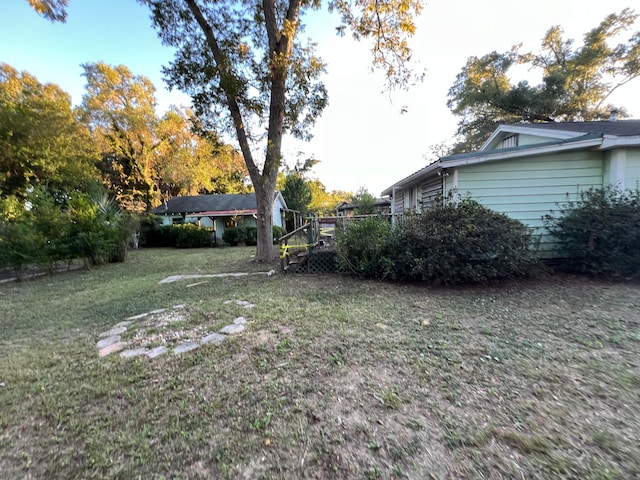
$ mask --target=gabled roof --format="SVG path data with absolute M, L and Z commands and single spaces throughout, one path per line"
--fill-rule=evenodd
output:
M 149 211 L 149 213 L 162 215 L 179 214 L 207 214 L 212 216 L 216 215 L 250 214 L 255 213 L 257 206 L 255 193 L 248 194 L 219 194 L 188 196 L 180 196 L 172 198 L 165 203 Z M 286 204 L 280 192 L 276 192 L 276 199 L 279 198 L 282 205 L 286 210 Z
M 630 119 L 632 120 L 603 121 L 577 122 L 533 123 L 524 125 L 528 128 L 536 130 L 541 130 L 565 131 L 589 134 L 598 134 L 620 136 L 633 136 L 640 135 L 640 120 Z
M 492 134 L 485 142 L 479 150 L 482 151 L 496 147 L 504 138 L 517 133 L 541 136 L 558 139 L 560 140 L 579 137 L 588 134 L 596 134 L 611 137 L 633 137 L 640 136 L 640 120 L 620 120 L 616 121 L 569 122 L 552 122 L 507 124 L 498 126 Z
M 640 147 L 640 120 L 620 120 L 614 121 L 545 123 L 501 125 L 495 130 L 479 151 L 443 157 L 397 182 L 383 191 L 381 195 L 391 195 L 396 188 L 402 188 L 416 184 L 424 178 L 447 168 L 510 158 L 527 157 L 565 151 L 585 149 L 604 150 L 628 146 Z M 503 139 L 517 133 L 533 135 L 549 138 L 547 142 L 529 144 L 515 147 L 499 149 L 490 149 Z

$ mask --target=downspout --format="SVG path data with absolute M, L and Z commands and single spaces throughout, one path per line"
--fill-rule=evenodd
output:
M 395 213 L 396 205 L 396 191 L 398 187 L 392 187 L 391 200 L 391 215 L 392 225 L 396 225 L 396 211 Z

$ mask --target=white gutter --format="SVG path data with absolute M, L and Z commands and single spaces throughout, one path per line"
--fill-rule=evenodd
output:
M 426 174 L 431 173 L 431 172 L 442 168 L 441 160 L 437 160 L 437 161 L 423 168 L 394 184 L 381 192 L 382 197 L 383 196 L 389 195 L 394 193 L 394 189 L 406 186 L 421 178 Z
M 609 135 L 605 135 L 602 144 L 598 150 L 604 150 L 622 147 L 627 147 L 631 146 L 640 147 L 640 135 L 632 136 L 628 136 L 622 137 Z
M 489 154 L 466 158 L 457 159 L 443 162 L 442 166 L 446 168 L 464 165 L 468 165 L 506 159 L 546 154 L 592 147 L 599 147 L 603 142 L 603 138 L 596 138 L 587 140 L 572 142 L 565 144 L 556 144 L 540 147 L 528 148 L 525 150 L 516 150 L 505 152 L 498 152 L 494 154 Z

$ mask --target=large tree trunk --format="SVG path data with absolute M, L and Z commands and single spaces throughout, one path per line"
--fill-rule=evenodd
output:
M 257 244 L 255 258 L 256 262 L 270 263 L 276 260 L 276 256 L 273 244 L 273 215 L 274 193 L 272 188 L 265 188 L 261 185 L 255 185 L 255 190 L 257 205 Z

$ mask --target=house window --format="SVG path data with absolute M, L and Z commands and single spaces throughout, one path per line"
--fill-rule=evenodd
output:
M 503 139 L 501 144 L 501 148 L 506 148 L 517 147 L 518 145 L 518 135 L 516 134 L 507 137 Z
M 413 188 L 408 189 L 405 194 L 405 209 L 408 210 L 415 211 L 415 210 L 417 206 L 417 187 L 413 187 Z

